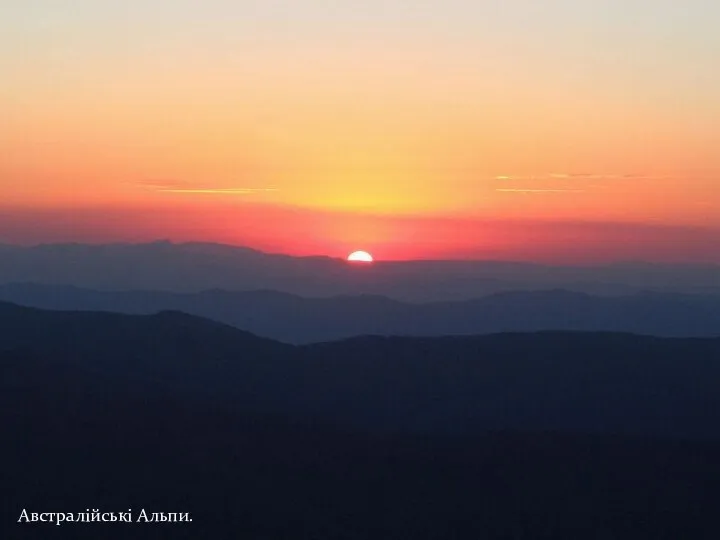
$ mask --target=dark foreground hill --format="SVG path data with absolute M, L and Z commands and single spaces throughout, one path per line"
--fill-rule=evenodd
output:
M 176 312 L 165 312 L 147 317 L 107 313 L 46 311 L 0 303 L 0 350 L 17 351 L 113 377 L 153 382 L 181 394 L 210 399 L 225 405 L 332 425 L 349 426 L 370 431 L 460 434 L 481 429 L 560 429 L 697 438 L 720 438 L 720 425 L 716 422 L 720 408 L 720 338 L 669 339 L 622 334 L 546 332 L 542 333 L 430 338 L 414 338 L 370 336 L 298 347 L 261 338 L 219 323 Z
M 720 296 L 659 293 L 641 293 L 618 297 L 596 296 L 563 290 L 525 291 L 505 292 L 467 301 L 411 304 L 380 296 L 344 296 L 328 298 L 306 298 L 276 291 L 237 292 L 213 290 L 196 293 L 179 293 L 147 291 L 103 292 L 72 287 L 31 284 L 0 284 L 0 299 L 43 309 L 67 310 L 110 311 L 131 314 L 151 314 L 165 310 L 181 311 L 221 322 L 270 338 L 289 343 L 304 344 L 370 334 L 425 336 L 485 334 L 503 332 L 530 332 L 552 330 L 599 332 L 626 332 L 667 337 L 705 337 L 720 336 Z
M 0 535 L 4 538 L 163 538 L 264 539 L 611 538 L 616 539 L 717 538 L 720 528 L 714 515 L 720 500 L 720 431 L 719 424 L 720 339 L 660 339 L 618 334 L 510 334 L 480 337 L 423 339 L 369 337 L 303 347 L 288 346 L 178 312 L 146 317 L 112 314 L 46 312 L 0 303 L 0 409 L 2 451 Z M 16 524 L 23 508 L 31 512 L 80 512 L 94 508 L 106 512 L 191 512 L 193 523 Z

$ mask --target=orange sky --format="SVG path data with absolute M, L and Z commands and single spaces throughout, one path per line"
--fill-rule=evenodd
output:
M 584 258 L 619 258 L 636 249 L 638 258 L 703 258 L 705 229 L 720 229 L 720 78 L 720 41 L 701 12 L 676 12 L 670 3 L 654 2 L 655 19 L 627 20 L 642 10 L 642 0 L 612 1 L 600 15 L 590 3 L 549 2 L 546 11 L 535 13 L 526 1 L 511 0 L 494 14 L 453 2 L 422 1 L 417 13 L 405 14 L 370 2 L 364 15 L 342 1 L 329 13 L 291 11 L 285 18 L 258 4 L 254 26 L 236 4 L 218 0 L 203 8 L 190 0 L 174 7 L 157 0 L 148 13 L 134 0 L 108 8 L 82 0 L 83 9 L 61 11 L 48 0 L 38 0 L 35 9 L 5 6 L 0 13 L 0 59 L 7 68 L 0 94 L 0 182 L 1 242 L 29 242 L 67 239 L 122 240 L 164 238 L 230 242 L 292 253 L 337 254 L 360 247 L 386 258 L 464 257 L 576 258 L 574 244 L 583 243 Z M 715 9 L 713 4 L 692 0 L 695 9 Z M 632 230 L 644 243 L 626 241 Z

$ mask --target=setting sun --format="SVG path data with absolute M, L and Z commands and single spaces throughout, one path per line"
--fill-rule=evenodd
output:
M 370 263 L 374 260 L 371 254 L 365 251 L 356 251 L 348 255 L 347 260 L 351 262 L 359 262 Z

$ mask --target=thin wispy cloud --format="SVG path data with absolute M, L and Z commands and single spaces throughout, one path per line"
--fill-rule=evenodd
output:
M 192 187 L 192 184 L 186 181 L 174 179 L 148 179 L 128 182 L 143 188 L 152 190 L 167 189 L 180 189 Z
M 239 196 L 278 192 L 279 189 L 272 187 L 219 187 L 208 184 L 173 180 L 150 180 L 138 182 L 138 184 L 145 188 L 159 193 L 176 194 L 224 195 Z
M 216 189 L 161 189 L 155 190 L 161 193 L 184 194 L 201 194 L 234 195 L 248 195 L 271 192 L 276 192 L 280 190 L 274 188 L 220 188 Z
M 553 172 L 548 173 L 525 175 L 499 175 L 494 177 L 495 180 L 502 181 L 509 181 L 513 180 L 520 181 L 564 180 L 581 180 L 585 181 L 590 180 L 659 180 L 666 179 L 669 177 L 637 173 L 626 174 L 610 173 L 576 173 Z
M 500 184 L 494 191 L 507 193 L 530 194 L 557 194 L 580 193 L 591 191 L 607 189 L 614 183 L 659 180 L 664 178 L 646 174 L 632 173 L 619 174 L 615 173 L 581 173 L 551 172 L 542 174 L 520 175 L 498 175 L 493 178 Z
M 521 188 L 499 188 L 495 190 L 498 192 L 515 193 L 533 193 L 537 194 L 550 193 L 581 193 L 586 191 L 583 189 L 543 189 Z

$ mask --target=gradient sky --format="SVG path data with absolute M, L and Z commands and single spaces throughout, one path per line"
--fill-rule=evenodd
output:
M 469 257 L 575 261 L 627 259 L 720 261 L 720 255 L 708 252 L 708 242 L 720 229 L 720 4 L 714 0 L 412 0 L 255 1 L 227 0 L 25 0 L 0 3 L 0 189 L 0 242 L 191 240 L 219 241 L 291 253 L 340 255 L 364 248 L 383 258 Z

